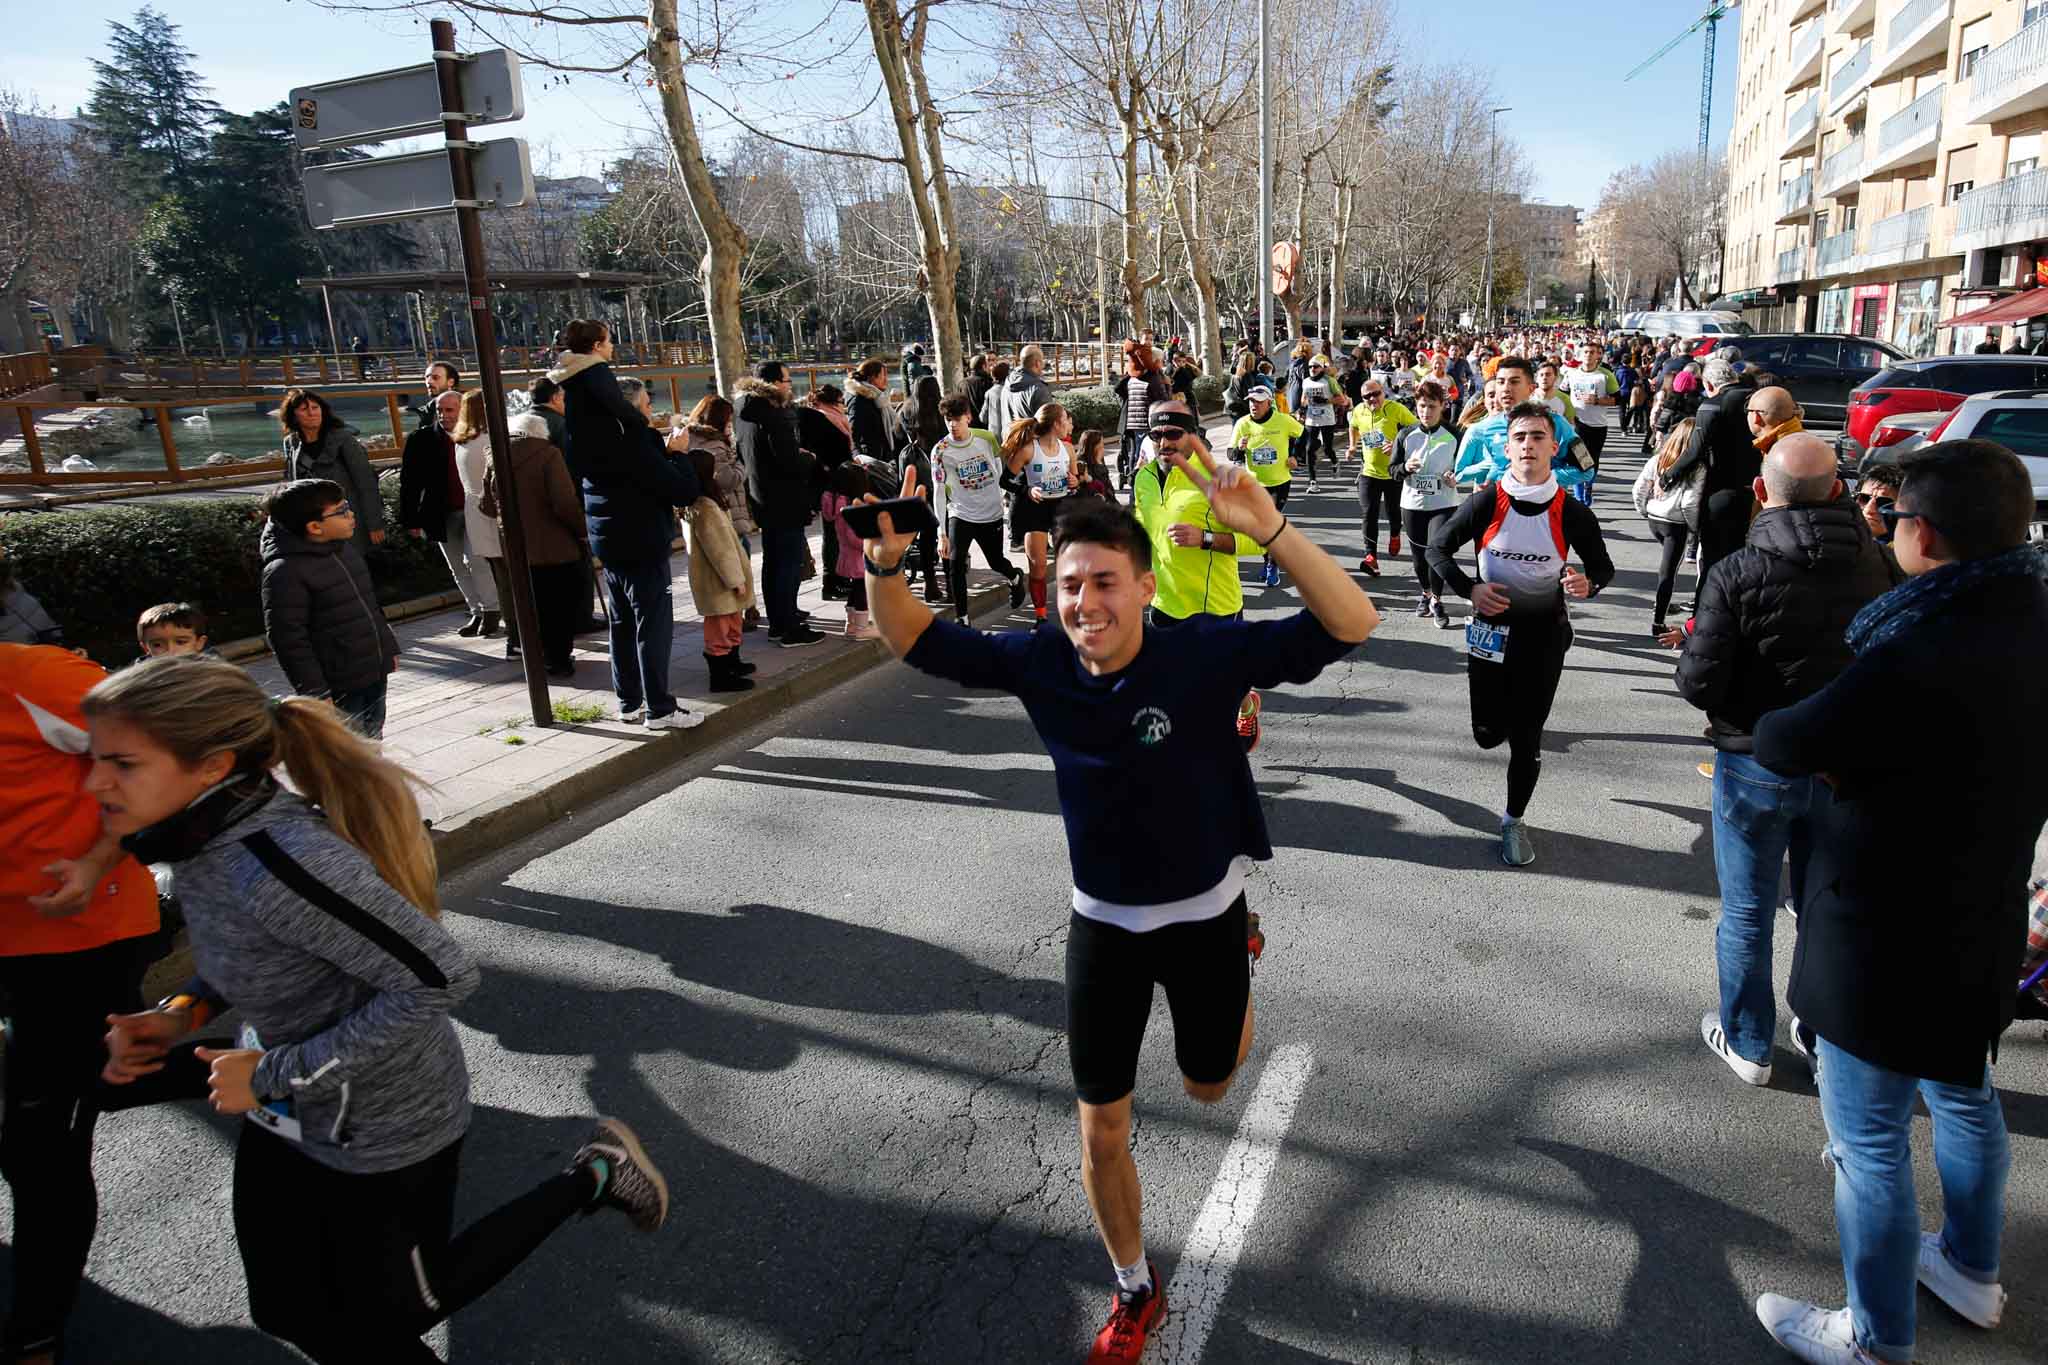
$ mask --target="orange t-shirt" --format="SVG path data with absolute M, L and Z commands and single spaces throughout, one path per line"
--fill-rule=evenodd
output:
M 101 819 L 98 804 L 81 790 L 90 762 L 81 704 L 86 693 L 107 674 L 99 666 L 55 646 L 0 644 L 0 850 L 0 956 L 77 952 L 156 931 L 159 925 L 155 882 L 148 870 L 131 857 L 124 857 L 97 889 L 91 906 L 74 916 L 50 919 L 29 906 L 27 897 L 52 891 L 55 880 L 41 869 L 53 861 L 81 857 L 100 839 Z

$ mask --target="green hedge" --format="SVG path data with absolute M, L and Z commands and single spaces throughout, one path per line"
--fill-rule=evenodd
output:
M 18 580 L 64 628 L 67 644 L 85 648 L 100 664 L 114 668 L 138 658 L 133 622 L 144 608 L 170 600 L 190 600 L 206 611 L 213 645 L 262 634 L 259 543 L 261 524 L 253 497 L 235 496 L 163 500 L 136 506 L 84 507 L 44 513 L 15 513 L 0 520 L 0 543 Z M 369 561 L 380 602 L 391 603 L 451 589 L 454 585 L 435 543 L 396 533 L 370 552 Z M 397 527 L 395 474 L 382 483 L 387 527 Z
M 1097 430 L 1111 437 L 1120 433 L 1123 415 L 1123 405 L 1115 390 L 1107 386 L 1061 390 L 1056 395 L 1057 401 L 1067 408 L 1074 421 L 1077 431 Z M 1193 386 L 1198 405 L 1204 409 L 1220 407 L 1223 401 L 1224 381 L 1211 376 L 1199 376 Z

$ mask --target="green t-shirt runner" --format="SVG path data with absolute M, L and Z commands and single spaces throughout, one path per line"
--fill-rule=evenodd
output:
M 1270 405 L 1263 419 L 1250 415 L 1239 418 L 1232 430 L 1231 445 L 1246 450 L 1246 464 L 1260 484 L 1273 487 L 1291 482 L 1290 451 L 1291 442 L 1303 434 L 1305 428 L 1290 415 Z M 1254 389 L 1252 393 L 1254 413 L 1259 406 Z

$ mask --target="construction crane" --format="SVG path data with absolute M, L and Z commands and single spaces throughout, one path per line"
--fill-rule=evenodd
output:
M 1705 34 L 1700 101 L 1699 132 L 1699 154 L 1703 161 L 1708 155 L 1717 25 L 1741 0 L 1730 0 L 1726 3 L 1716 1 L 1707 5 L 1700 18 L 1624 76 L 1624 83 L 1644 72 L 1681 44 L 1697 30 L 1704 28 Z

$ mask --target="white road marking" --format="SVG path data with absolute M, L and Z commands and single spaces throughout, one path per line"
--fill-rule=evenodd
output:
M 1266 1186 L 1312 1070 L 1313 1052 L 1306 1044 L 1286 1044 L 1275 1048 L 1188 1236 L 1167 1291 L 1168 1318 L 1149 1343 L 1145 1359 L 1171 1365 L 1195 1365 L 1202 1357 Z
M 966 802 L 986 802 L 988 798 L 971 791 L 908 783 L 872 781 L 748 768 L 733 764 L 720 764 L 712 770 L 710 776 L 730 775 L 744 779 L 761 778 L 779 782 L 813 784 L 886 795 L 925 795 Z

